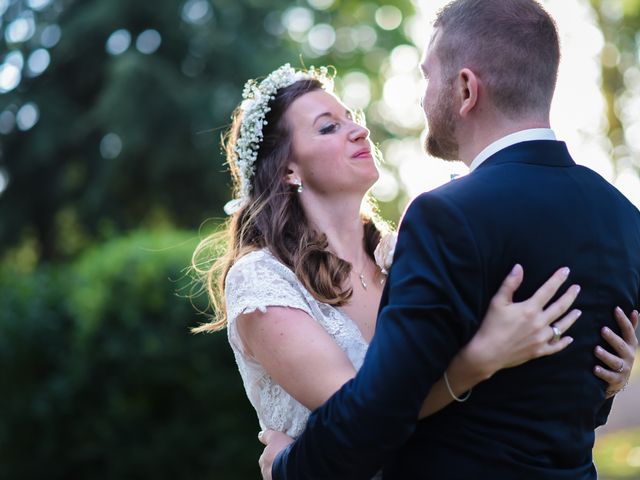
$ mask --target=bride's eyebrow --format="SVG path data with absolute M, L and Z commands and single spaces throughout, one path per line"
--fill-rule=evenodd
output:
M 333 118 L 333 114 L 330 112 L 324 112 L 320 114 L 314 119 L 312 126 L 313 125 L 320 119 L 324 117 L 328 117 Z M 345 114 L 349 119 L 353 118 L 353 111 L 347 108 L 346 110 L 345 108 Z
M 312 125 L 316 125 L 314 124 L 321 118 L 326 117 L 330 117 L 334 116 L 330 113 L 332 112 L 324 112 L 320 114 L 314 119 L 314 120 Z

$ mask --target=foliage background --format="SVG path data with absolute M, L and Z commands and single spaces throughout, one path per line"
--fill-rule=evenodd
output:
M 395 47 L 411 44 L 417 6 L 409 0 L 378 1 L 336 0 L 165 0 L 157 3 L 134 0 L 0 0 L 0 357 L 0 478 L 257 478 L 257 420 L 245 396 L 225 334 L 191 336 L 187 329 L 203 320 L 184 296 L 189 287 L 184 269 L 198 240 L 218 223 L 228 194 L 228 180 L 218 142 L 246 79 L 263 75 L 282 63 L 333 64 L 352 84 L 338 82 L 338 90 L 366 103 L 373 139 L 418 137 L 421 125 L 388 120 L 376 102 L 384 95 L 384 75 Z M 608 44 L 603 51 L 603 80 L 613 161 L 638 167 L 638 157 L 629 141 L 634 125 L 626 112 L 638 63 L 640 1 L 591 1 Z M 395 221 L 409 194 L 380 195 L 382 214 Z M 383 166 L 389 177 L 398 178 L 398 164 Z

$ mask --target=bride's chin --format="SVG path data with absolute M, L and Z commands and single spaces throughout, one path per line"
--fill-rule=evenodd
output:
M 369 182 L 369 186 L 367 190 L 368 190 L 373 187 L 374 184 L 378 181 L 380 177 L 380 173 L 376 166 L 375 171 L 374 173 L 373 173 Z

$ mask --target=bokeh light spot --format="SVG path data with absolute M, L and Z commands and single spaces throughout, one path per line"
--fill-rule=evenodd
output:
M 378 8 L 375 13 L 375 20 L 379 27 L 385 30 L 393 30 L 399 27 L 402 22 L 402 13 L 397 7 L 390 5 L 385 5 Z
M 44 72 L 50 63 L 50 56 L 49 52 L 45 49 L 40 48 L 34 51 L 29 57 L 27 63 L 30 73 L 34 76 L 39 75 Z
M 14 113 L 8 110 L 6 110 L 0 114 L 0 134 L 6 135 L 10 133 L 15 126 L 15 117 Z
M 43 47 L 47 48 L 51 48 L 56 45 L 59 41 L 61 37 L 61 30 L 59 26 L 55 24 L 45 27 L 40 36 L 40 42 Z
M 26 131 L 30 129 L 38 122 L 39 118 L 39 110 L 36 104 L 32 102 L 30 102 L 23 105 L 18 111 L 16 117 L 16 123 L 18 128 L 23 131 Z
M 17 50 L 12 50 L 5 58 L 5 63 L 14 65 L 17 69 L 21 70 L 24 65 L 24 57 L 21 51 Z
M 308 32 L 308 42 L 311 48 L 318 53 L 323 53 L 330 49 L 334 45 L 336 38 L 336 33 L 332 26 L 325 24 L 317 24 Z
M 409 107 L 417 107 L 418 103 L 418 96 L 420 92 L 419 87 L 414 79 L 407 75 L 396 75 L 391 77 L 384 83 L 383 96 L 386 103 L 391 106 L 398 109 Z
M 396 179 L 392 173 L 383 168 L 379 168 L 380 176 L 378 180 L 374 185 L 372 189 L 373 195 L 379 200 L 385 202 L 391 202 L 398 196 L 400 188 Z
M 113 133 L 107 133 L 102 139 L 99 147 L 101 156 L 106 159 L 113 159 L 117 157 L 121 152 L 122 148 L 122 140 L 117 134 Z
M 370 82 L 368 76 L 361 72 L 355 71 L 347 74 L 342 78 L 343 83 L 342 100 L 350 107 L 354 109 L 363 109 L 368 106 L 371 99 L 371 95 Z
M 183 20 L 189 23 L 200 25 L 204 24 L 210 20 L 213 16 L 211 8 L 208 1 L 204 0 L 188 0 L 183 6 L 181 15 Z
M 313 26 L 314 20 L 314 15 L 312 11 L 303 7 L 294 7 L 286 10 L 282 17 L 282 22 L 290 34 L 303 33 L 309 30 Z
M 355 30 L 355 35 L 359 48 L 364 51 L 368 51 L 374 47 L 377 41 L 377 35 L 375 30 L 371 27 L 367 25 L 359 25 Z
M 393 49 L 391 53 L 390 61 L 392 69 L 397 72 L 412 72 L 417 70 L 419 61 L 419 53 L 416 47 L 409 45 L 401 45 Z
M 640 152 L 640 118 L 639 118 L 625 128 L 625 140 L 628 145 L 637 152 Z M 640 104 L 640 101 L 634 103 Z
M 602 50 L 602 65 L 608 68 L 613 68 L 617 67 L 620 61 L 620 53 L 618 49 L 615 45 L 610 43 L 606 43 Z
M 30 39 L 35 32 L 35 22 L 33 16 L 33 12 L 29 10 L 15 19 L 6 27 L 5 36 L 7 43 L 21 43 Z
M 121 54 L 126 51 L 129 47 L 131 43 L 131 35 L 128 30 L 124 29 L 120 29 L 113 32 L 109 37 L 106 44 L 106 49 L 109 54 L 113 55 L 117 55 Z
M 0 66 L 0 94 L 9 92 L 18 86 L 21 80 L 21 74 L 20 70 L 14 65 L 10 63 L 5 63 Z
M 141 53 L 146 54 L 152 54 L 160 47 L 162 39 L 160 34 L 157 30 L 153 29 L 147 29 L 140 34 L 137 38 L 136 43 L 136 47 Z
M 334 4 L 334 0 L 308 0 L 309 5 L 313 8 L 317 10 L 324 10 L 328 9 Z
M 51 2 L 53 0 L 28 0 L 27 3 L 28 7 L 34 10 L 38 11 L 42 10 L 48 6 Z
M 600 9 L 601 13 L 607 18 L 613 22 L 617 22 L 623 18 L 624 14 L 624 7 L 623 2 L 617 1 L 605 1 L 601 2 Z
M 350 53 L 356 48 L 357 44 L 357 40 L 355 32 L 351 28 L 347 27 L 341 27 L 336 30 L 336 34 L 335 49 L 342 53 Z

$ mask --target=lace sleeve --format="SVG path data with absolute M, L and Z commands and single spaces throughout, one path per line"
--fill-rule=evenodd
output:
M 235 321 L 239 315 L 254 312 L 258 310 L 264 313 L 269 306 L 296 308 L 304 311 L 313 317 L 310 304 L 305 297 L 305 292 L 292 271 L 265 251 L 256 251 L 247 255 L 234 264 L 228 273 L 225 282 L 225 299 L 226 303 L 229 339 L 244 354 L 244 349 L 236 330 Z

